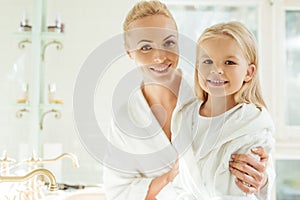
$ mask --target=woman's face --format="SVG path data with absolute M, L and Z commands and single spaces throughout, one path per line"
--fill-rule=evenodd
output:
M 126 33 L 126 44 L 127 52 L 130 58 L 134 60 L 138 67 L 140 67 L 145 79 L 148 79 L 149 81 L 170 80 L 174 74 L 173 73 L 177 66 L 178 62 L 178 35 L 176 26 L 173 20 L 163 15 L 156 15 L 142 18 L 134 21 L 130 24 L 129 29 Z

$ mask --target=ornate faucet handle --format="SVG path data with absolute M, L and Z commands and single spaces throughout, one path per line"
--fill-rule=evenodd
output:
M 76 155 L 75 155 L 71 153 L 64 153 L 60 155 L 55 158 L 49 159 L 44 159 L 39 161 L 44 164 L 48 163 L 52 163 L 62 159 L 64 158 L 68 158 L 72 161 L 72 165 L 74 168 L 78 168 L 79 166 L 78 160 Z
M 3 151 L 3 155 L 1 159 L 0 157 L 1 173 L 1 175 L 8 175 L 9 171 L 9 165 L 16 162 L 16 160 L 8 157 L 7 154 L 7 152 L 5 151 Z

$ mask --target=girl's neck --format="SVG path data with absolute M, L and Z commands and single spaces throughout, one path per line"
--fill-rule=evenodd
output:
M 238 104 L 235 102 L 233 97 L 213 97 L 209 96 L 206 102 L 203 103 L 200 108 L 199 113 L 202 116 L 210 117 L 214 117 L 222 114 L 234 107 L 234 106 Z

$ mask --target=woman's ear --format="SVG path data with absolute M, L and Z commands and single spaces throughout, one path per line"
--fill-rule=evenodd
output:
M 133 59 L 133 57 L 131 53 L 127 48 L 126 50 L 126 54 L 130 57 L 128 58 Z
M 256 71 L 256 66 L 254 64 L 250 64 L 248 67 L 246 75 L 244 79 L 244 82 L 249 82 L 253 77 Z

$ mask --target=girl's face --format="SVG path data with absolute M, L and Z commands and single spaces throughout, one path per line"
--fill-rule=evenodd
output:
M 154 16 L 150 16 L 139 19 L 132 22 L 129 27 L 129 31 L 126 32 L 126 43 L 127 53 L 131 59 L 133 59 L 137 65 L 141 70 L 145 78 L 151 81 L 157 81 L 170 80 L 175 73 L 173 73 L 177 66 L 178 62 L 178 38 L 177 29 L 174 21 L 166 16 L 160 15 L 156 15 Z
M 205 91 L 212 97 L 228 97 L 234 101 L 234 95 L 239 91 L 242 86 L 244 82 L 247 82 L 251 80 L 255 72 L 256 67 L 252 64 L 249 64 L 237 42 L 229 36 L 224 35 L 216 38 L 207 39 L 203 41 L 200 45 L 200 49 L 197 61 L 198 74 L 198 78 L 201 88 Z

